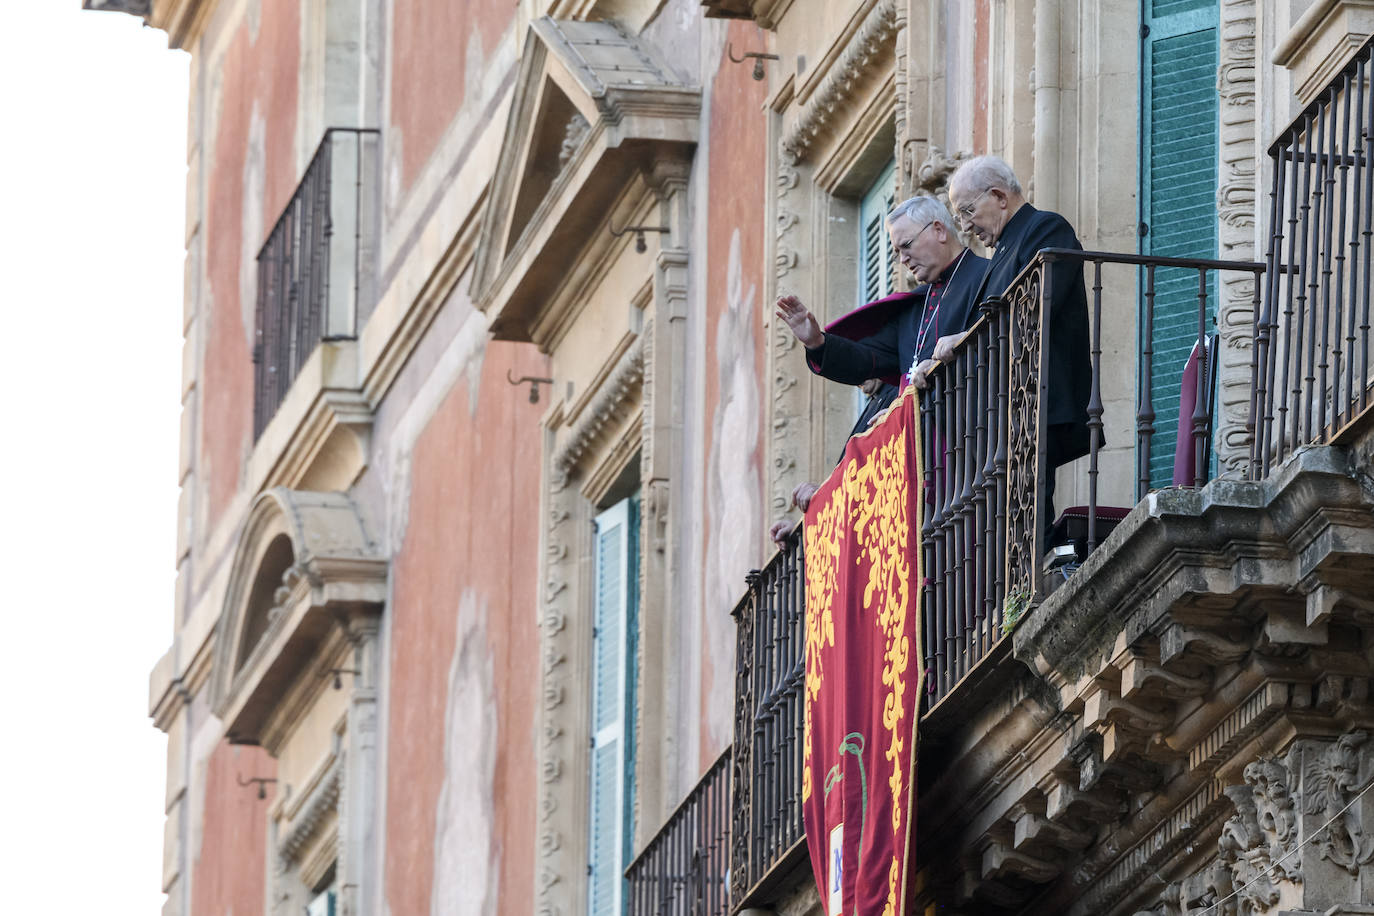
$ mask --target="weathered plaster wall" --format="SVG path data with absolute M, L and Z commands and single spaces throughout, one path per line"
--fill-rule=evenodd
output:
M 259 800 L 256 786 L 238 786 L 238 778 L 275 778 L 276 762 L 261 748 L 230 745 L 222 740 L 205 761 L 203 773 L 203 812 L 200 817 L 199 835 L 192 840 L 192 913 L 196 916 L 228 916 L 263 912 L 266 898 L 267 812 L 275 796 L 274 785 L 266 786 L 267 797 Z
M 468 97 L 471 88 L 476 85 L 499 38 L 514 18 L 516 5 L 495 0 L 398 0 L 392 8 L 390 80 L 390 122 L 388 136 L 389 180 L 397 180 L 400 190 L 409 188 L 464 104 L 483 101 Z
M 528 346 L 479 340 L 463 362 L 478 369 L 472 376 L 459 368 L 446 395 L 422 428 L 402 472 L 391 481 L 409 480 L 404 525 L 391 533 L 398 548 L 393 564 L 386 755 L 384 880 L 386 906 L 391 914 L 522 912 L 532 911 L 536 773 L 534 764 L 535 668 L 539 487 L 539 407 L 528 402 L 528 388 L 507 386 L 503 373 L 509 368 L 516 375 L 544 375 L 543 360 Z M 462 302 L 469 322 L 482 319 Z M 444 372 L 448 363 L 441 357 L 436 372 Z
M 735 626 L 728 612 L 744 589 L 744 573 L 761 563 L 765 537 L 761 450 L 763 373 L 765 369 L 763 254 L 766 121 L 763 110 L 767 83 L 751 79 L 751 66 L 730 63 L 722 47 L 710 93 L 707 168 L 708 179 L 705 327 L 706 507 L 704 583 L 701 760 L 711 762 L 732 740 Z M 737 52 L 764 48 L 766 37 L 753 23 L 732 22 L 725 37 Z
M 209 324 L 203 363 L 203 415 L 200 472 L 208 492 L 208 505 L 199 534 L 207 536 L 239 487 L 241 469 L 252 447 L 253 347 L 257 251 L 298 183 L 295 156 L 300 23 L 299 0 L 262 0 L 256 16 L 242 16 L 227 41 L 221 58 L 208 64 L 214 76 L 210 103 L 213 110 L 204 260 L 208 291 Z

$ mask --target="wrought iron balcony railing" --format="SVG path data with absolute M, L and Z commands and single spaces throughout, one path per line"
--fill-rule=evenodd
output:
M 625 872 L 627 916 L 725 916 L 730 909 L 727 877 L 729 865 L 731 749 L 727 749 L 711 767 L 662 828 Z
M 1009 615 L 1014 618 L 1045 595 L 1043 558 L 1051 521 L 1044 482 L 1048 479 L 1047 362 L 1053 345 L 1048 324 L 1055 283 L 1087 281 L 1090 328 L 1091 395 L 1086 408 L 1089 442 L 1082 530 L 1074 547 L 1083 555 L 1095 549 L 1107 526 L 1147 493 L 1152 483 L 1150 457 L 1156 450 L 1156 391 L 1180 392 L 1191 405 L 1168 440 L 1187 469 L 1180 482 L 1200 487 L 1209 478 L 1213 408 L 1209 340 L 1216 274 L 1234 272 L 1251 275 L 1258 300 L 1264 264 L 1047 249 L 1025 268 L 1000 300 L 984 303 L 983 316 L 949 363 L 938 368 L 920 402 L 925 476 L 923 622 L 931 704 L 938 703 L 1001 640 Z M 1104 379 L 1101 363 L 1104 302 L 1115 300 L 1114 313 L 1140 311 L 1136 378 L 1107 377 L 1113 401 L 1138 407 L 1131 423 L 1116 417 L 1116 428 L 1135 427 L 1134 450 L 1111 456 L 1135 466 L 1114 468 L 1116 480 L 1134 480 L 1134 498 L 1116 489 L 1126 506 L 1104 507 L 1099 497 L 1104 425 Z M 1154 322 L 1164 304 L 1156 292 L 1158 276 L 1195 276 L 1194 302 L 1168 302 L 1171 314 L 1193 310 L 1201 365 L 1189 374 L 1184 364 L 1159 366 L 1154 357 Z M 1055 530 L 1068 536 L 1063 521 Z
M 330 128 L 325 134 L 300 183 L 257 256 L 257 292 L 255 330 L 254 438 L 259 437 L 285 398 L 300 371 L 320 340 L 352 339 L 372 300 L 370 264 L 375 250 L 379 134 L 377 130 Z
M 1046 249 L 1027 267 L 1001 299 L 985 303 L 982 318 L 920 399 L 924 450 L 923 623 L 929 690 L 927 709 L 941 703 L 1005 635 L 1007 613 L 1020 613 L 1044 594 L 1043 556 L 1048 518 L 1044 480 L 1048 477 L 1045 366 L 1051 344 L 1047 322 L 1055 279 L 1085 275 L 1090 321 L 1091 398 L 1086 408 L 1091 442 L 1086 460 L 1086 512 L 1077 547 L 1090 552 L 1106 533 L 1101 517 L 1120 518 L 1125 508 L 1110 512 L 1099 500 L 1104 425 L 1134 430 L 1134 442 L 1107 457 L 1116 462 L 1113 497 L 1131 506 L 1153 485 L 1150 461 L 1161 436 L 1169 449 L 1182 436 L 1181 456 L 1191 455 L 1186 483 L 1201 485 L 1209 477 L 1213 403 L 1206 355 L 1190 375 L 1183 365 L 1160 365 L 1155 358 L 1153 325 L 1159 310 L 1193 315 L 1206 354 L 1218 273 L 1241 272 L 1261 288 L 1264 264 Z M 737 663 L 731 852 L 731 901 L 734 908 L 764 899 L 767 886 L 804 859 L 801 802 L 805 608 L 803 539 L 799 528 L 763 570 L 749 574 L 748 591 L 736 607 Z M 1101 363 L 1104 302 L 1138 317 L 1138 362 L 1127 375 L 1113 373 L 1104 380 Z M 1161 389 L 1174 398 L 1186 386 L 1192 406 L 1180 415 L 1177 431 L 1156 431 L 1156 400 Z M 1186 301 L 1160 296 L 1158 277 L 1196 278 Z M 1107 403 L 1134 408 L 1132 416 L 1108 416 Z
M 733 612 L 737 623 L 734 760 L 732 770 L 733 802 L 731 830 L 730 900 L 735 908 L 746 902 L 782 864 L 804 856 L 801 792 L 803 741 L 804 642 L 804 559 L 800 526 L 789 535 L 784 546 L 764 568 L 748 575 L 748 590 Z
M 1254 431 L 1250 477 L 1259 480 L 1301 445 L 1332 442 L 1374 399 L 1371 371 L 1371 263 L 1374 255 L 1374 90 L 1369 83 L 1374 76 L 1373 37 L 1269 149 L 1273 174 L 1269 213 L 1268 282 L 1254 350 L 1252 412 Z

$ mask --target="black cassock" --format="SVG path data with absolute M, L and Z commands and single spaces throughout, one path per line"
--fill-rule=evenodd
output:
M 856 385 L 877 377 L 899 388 L 907 383 L 906 375 L 918 354 L 921 360 L 929 359 L 938 338 L 967 330 L 978 318 L 975 295 L 990 264 L 968 250 L 948 266 L 936 282 L 922 285 L 912 292 L 896 294 L 861 307 L 829 326 L 822 346 L 806 350 L 807 363 L 813 372 L 833 381 Z M 850 329 L 864 326 L 863 319 L 873 326 L 860 334 Z
M 1047 417 L 1047 462 L 1050 470 L 1090 452 L 1086 410 L 1091 394 L 1091 370 L 1089 346 L 1089 322 L 1082 261 L 1054 261 L 1051 271 L 1051 293 L 1047 365 L 1041 369 L 1048 374 Z M 977 301 L 1004 293 L 1019 273 L 1043 248 L 1083 249 L 1071 225 L 1060 214 L 1036 209 L 1024 203 L 1006 223 L 982 283 L 974 295 Z

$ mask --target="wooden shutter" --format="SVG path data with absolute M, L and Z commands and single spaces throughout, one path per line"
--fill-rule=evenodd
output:
M 1170 257 L 1217 258 L 1217 192 L 1219 113 L 1217 90 L 1219 11 L 1217 0 L 1142 0 L 1142 81 L 1141 220 L 1146 231 L 1141 240 L 1141 253 Z M 1158 270 L 1155 279 L 1152 400 L 1156 416 L 1150 458 L 1150 473 L 1153 486 L 1168 486 L 1171 480 L 1183 368 L 1197 338 L 1198 276 L 1194 270 Z M 1209 280 L 1208 305 L 1214 317 L 1217 300 L 1215 282 Z
M 637 614 L 637 501 L 626 499 L 597 516 L 594 543 L 594 620 L 589 832 L 589 889 L 588 912 L 592 916 L 619 916 L 623 911 L 623 872 L 630 854 L 634 748 L 633 739 Z
M 895 204 L 895 160 L 888 163 L 863 197 L 860 208 L 859 271 L 859 287 L 856 305 L 876 300 L 892 293 L 897 263 L 886 231 L 885 218 Z

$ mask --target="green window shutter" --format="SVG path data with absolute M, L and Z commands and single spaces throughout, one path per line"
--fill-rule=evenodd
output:
M 594 543 L 594 619 L 589 831 L 589 890 L 588 911 L 591 916 L 619 916 L 623 911 L 623 872 L 629 856 L 631 837 L 634 686 L 637 575 L 637 501 L 628 498 L 597 516 Z
M 893 293 L 896 264 L 893 250 L 886 231 L 885 218 L 895 204 L 895 160 L 891 160 L 883 169 L 879 176 L 865 193 L 860 205 L 859 276 L 858 304 L 873 301 Z
M 1218 0 L 1143 0 L 1142 83 L 1141 218 L 1148 230 L 1141 240 L 1141 254 L 1171 257 L 1217 258 L 1217 188 L 1219 113 L 1217 90 L 1219 15 Z M 1156 270 L 1151 395 L 1156 416 L 1150 456 L 1150 476 L 1154 487 L 1171 483 L 1183 367 L 1197 338 L 1198 279 L 1195 270 Z M 1209 279 L 1208 306 L 1214 317 L 1217 299 L 1214 279 Z

